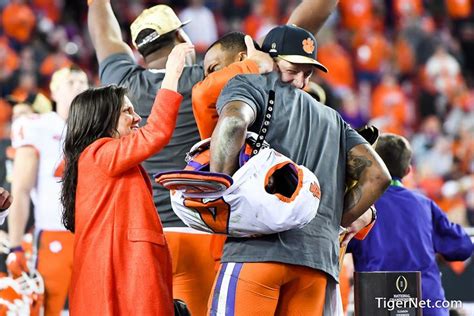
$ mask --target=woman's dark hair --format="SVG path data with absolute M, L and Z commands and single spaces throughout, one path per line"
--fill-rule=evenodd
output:
M 84 149 L 98 139 L 105 137 L 111 137 L 115 134 L 122 107 L 127 90 L 121 87 L 111 85 L 109 86 L 89 89 L 76 96 L 72 102 L 66 123 L 67 127 L 63 148 L 65 164 L 65 168 L 62 180 L 61 202 L 63 206 L 62 221 L 65 227 L 73 233 L 75 229 L 75 213 L 76 191 L 78 175 L 78 161 L 80 156 Z

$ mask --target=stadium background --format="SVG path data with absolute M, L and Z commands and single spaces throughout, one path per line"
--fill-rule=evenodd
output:
M 421 190 L 440 205 L 451 220 L 464 226 L 474 236 L 474 0 L 340 0 L 336 11 L 329 19 L 318 35 L 318 59 L 331 70 L 328 74 L 316 73 L 312 80 L 324 89 L 327 105 L 337 109 L 354 128 L 373 122 L 381 131 L 399 133 L 410 140 L 414 150 L 414 169 L 405 185 Z M 14 105 L 20 103 L 34 104 L 36 109 L 42 107 L 38 93 L 49 96 L 48 85 L 51 74 L 61 67 L 75 63 L 87 72 L 92 84 L 98 84 L 97 64 L 86 26 L 87 1 L 43 0 L 0 0 L 0 178 L 8 188 L 8 174 L 11 163 L 8 158 L 9 130 Z M 193 19 L 185 28 L 201 57 L 209 45 L 220 36 L 231 30 L 240 30 L 256 38 L 261 38 L 276 24 L 285 23 L 292 10 L 300 1 L 294 0 L 230 0 L 128 1 L 118 0 L 112 2 L 123 31 L 124 38 L 130 43 L 129 25 L 143 9 L 159 3 L 168 4 L 178 12 L 181 20 Z M 474 304 L 474 264 L 471 260 L 447 264 L 439 257 L 447 299 L 459 299 Z M 309 91 L 322 97 L 311 85 Z

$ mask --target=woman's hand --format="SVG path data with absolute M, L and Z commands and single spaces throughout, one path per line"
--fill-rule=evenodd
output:
M 161 87 L 170 90 L 177 91 L 178 82 L 184 68 L 187 55 L 193 52 L 194 46 L 190 44 L 186 43 L 182 43 L 175 46 L 169 55 L 167 60 L 165 76 Z

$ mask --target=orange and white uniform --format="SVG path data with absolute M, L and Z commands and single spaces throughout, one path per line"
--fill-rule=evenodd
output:
M 173 285 L 173 297 L 183 299 L 194 316 L 206 315 L 207 301 L 219 264 L 226 235 L 210 234 L 187 227 L 175 227 L 167 225 L 164 220 L 165 225 L 164 230 L 172 257 Z M 258 67 L 256 63 L 250 60 L 233 64 L 227 68 L 242 67 L 221 77 L 214 73 L 210 74 L 206 79 L 195 85 L 192 91 L 193 111 L 201 139 L 210 137 L 217 122 L 218 117 L 215 105 L 220 92 L 230 78 L 241 72 L 258 73 Z M 184 99 L 182 109 L 187 108 Z
M 45 280 L 45 315 L 59 315 L 63 308 L 67 296 L 72 268 L 73 233 L 67 232 L 61 221 L 61 210 L 60 195 L 61 189 L 60 178 L 61 174 L 57 172 L 62 158 L 62 145 L 61 140 L 65 125 L 64 121 L 55 111 L 45 114 L 28 116 L 15 121 L 12 128 L 12 144 L 14 148 L 29 146 L 35 148 L 38 156 L 38 165 L 36 185 L 31 192 L 31 196 L 34 206 L 36 245 L 36 268 Z

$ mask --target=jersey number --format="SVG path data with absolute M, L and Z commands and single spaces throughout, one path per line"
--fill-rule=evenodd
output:
M 215 233 L 224 234 L 228 234 L 228 228 L 230 216 L 230 205 L 221 198 L 214 200 L 204 202 L 204 199 L 188 199 L 190 198 L 184 200 L 184 204 L 186 207 L 191 208 L 198 212 L 203 222 Z

